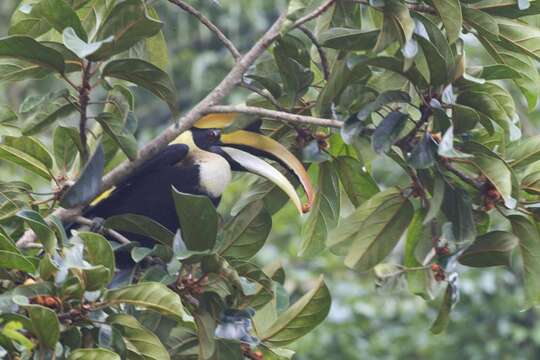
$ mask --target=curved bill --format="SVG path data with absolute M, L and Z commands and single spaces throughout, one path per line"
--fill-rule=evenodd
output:
M 263 160 L 247 152 L 236 148 L 226 147 L 220 148 L 235 161 L 237 162 L 248 171 L 268 179 L 275 184 L 287 194 L 301 214 L 304 210 L 304 209 L 294 187 L 282 173 Z
M 314 198 L 314 193 L 310 178 L 301 162 L 285 147 L 273 139 L 257 133 L 243 130 L 239 130 L 228 134 L 221 134 L 222 149 L 228 153 L 232 158 L 248 170 L 255 173 L 263 167 L 270 168 L 279 174 L 281 178 L 269 170 L 263 170 L 273 177 L 262 174 L 258 174 L 264 176 L 278 185 L 281 189 L 287 193 L 301 212 L 308 212 L 313 204 Z M 256 165 L 255 161 L 238 152 L 231 153 L 231 149 L 239 150 L 235 148 L 224 147 L 228 145 L 245 146 L 257 150 L 274 158 L 279 161 L 296 175 L 304 189 L 307 199 L 307 203 L 302 206 L 299 202 L 298 196 L 292 184 L 277 170 L 264 161 L 244 151 L 240 151 L 260 161 Z M 249 161 L 256 168 L 252 169 L 247 167 L 245 161 Z M 242 156 L 246 159 L 242 161 L 235 159 L 233 155 Z M 288 185 L 282 184 L 284 180 Z M 295 200 L 298 199 L 298 204 Z

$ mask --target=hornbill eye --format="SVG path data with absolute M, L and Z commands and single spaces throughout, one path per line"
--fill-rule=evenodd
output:
M 220 139 L 221 132 L 219 130 L 213 129 L 208 132 L 207 137 L 208 142 L 212 144 L 216 142 Z

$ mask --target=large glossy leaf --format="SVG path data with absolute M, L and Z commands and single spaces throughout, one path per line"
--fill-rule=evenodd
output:
M 540 4 L 538 1 L 518 0 L 489 0 L 487 1 L 481 1 L 473 5 L 474 7 L 490 14 L 512 18 L 518 18 L 527 16 L 540 14 Z M 526 3 L 526 6 L 521 5 Z
M 338 175 L 332 163 L 327 161 L 319 164 L 318 186 L 315 203 L 313 204 L 306 222 L 303 224 L 301 233 L 302 241 L 299 252 L 301 256 L 313 257 L 324 250 L 328 231 L 335 227 L 339 218 L 340 210 L 340 196 Z
M 503 266 L 510 266 L 512 251 L 518 244 L 518 240 L 514 234 L 503 231 L 492 231 L 476 238 L 476 239 L 460 256 L 458 260 L 462 264 L 467 266 L 476 267 Z
M 128 232 L 145 236 L 151 238 L 164 245 L 172 246 L 173 242 L 174 234 L 165 227 L 152 219 L 141 215 L 133 214 L 125 214 L 110 217 L 105 221 L 105 226 L 114 230 Z
M 17 213 L 18 217 L 26 221 L 27 223 L 37 236 L 37 240 L 42 243 L 44 247 L 49 253 L 53 253 L 56 249 L 57 241 L 56 237 L 54 233 L 49 227 L 45 221 L 40 214 L 32 210 L 23 210 Z
M 61 53 L 40 43 L 30 37 L 24 36 L 14 35 L 11 36 L 0 38 L 0 58 L 11 58 L 26 61 L 44 68 L 52 69 L 60 73 L 63 73 L 65 69 L 64 59 Z
M 453 188 L 447 184 L 445 188 L 444 198 L 442 206 L 442 209 L 448 220 L 452 222 L 453 235 L 457 242 L 463 245 L 472 243 L 476 236 L 476 227 L 472 211 L 472 202 L 469 194 L 465 191 L 459 188 Z
M 45 145 L 35 138 L 25 136 L 19 137 L 12 137 L 6 136 L 3 138 L 5 144 L 20 151 L 25 153 L 30 156 L 36 159 L 47 167 L 47 168 L 52 169 L 53 165 L 53 161 L 52 156 L 47 149 Z
M 469 159 L 495 187 L 502 197 L 507 207 L 512 208 L 516 207 L 516 200 L 512 198 L 512 173 L 507 163 L 496 154 L 481 144 L 469 142 L 463 145 L 463 150 L 474 155 L 474 158 Z
M 50 74 L 52 70 L 26 61 L 22 61 L 13 59 L 5 59 L 0 64 L 0 81 L 17 81 L 31 79 L 41 79 Z
M 113 41 L 105 43 L 99 50 L 90 56 L 90 60 L 103 60 L 129 49 L 136 43 L 141 40 L 156 35 L 161 29 L 162 23 L 150 17 L 149 16 L 145 5 L 142 0 L 128 0 L 116 4 L 99 29 L 96 38 L 98 42 L 113 37 Z
M 4 250 L 0 250 L 0 268 L 10 270 L 15 269 L 29 273 L 33 273 L 36 269 L 34 263 L 29 260 L 24 256 L 17 252 L 8 251 Z
M 358 29 L 340 28 L 331 28 L 321 33 L 320 38 L 321 44 L 325 47 L 341 50 L 368 50 L 372 49 L 376 42 L 379 32 L 378 30 L 368 31 L 363 31 Z
M 540 242 L 540 232 L 536 223 L 525 217 L 517 215 L 513 215 L 509 217 L 513 232 L 519 240 L 519 247 L 522 263 L 525 292 L 529 306 L 534 306 L 540 302 Z
M 449 323 L 450 319 L 450 313 L 453 304 L 452 301 L 454 289 L 449 283 L 446 288 L 440 307 L 437 317 L 429 330 L 434 334 L 439 334 L 443 332 L 447 327 Z
M 114 274 L 115 270 L 115 261 L 113 249 L 109 241 L 105 238 L 102 235 L 90 232 L 78 232 L 77 235 L 83 240 L 85 245 L 84 252 L 84 257 L 86 261 L 95 266 L 101 265 L 108 269 L 110 273 L 110 276 L 106 282 L 109 282 Z
M 399 41 L 402 45 L 411 39 L 415 28 L 414 22 L 410 15 L 408 6 L 396 0 L 385 1 L 383 9 L 383 22 L 382 27 L 373 50 L 375 52 L 380 52 L 386 48 L 395 41 Z
M 334 236 L 340 237 L 345 236 L 353 238 L 352 245 L 348 254 L 345 259 L 345 265 L 360 271 L 366 271 L 372 268 L 385 258 L 392 250 L 409 224 L 413 216 L 413 209 L 409 200 L 405 198 L 395 189 L 389 189 L 384 194 L 388 199 L 365 217 L 366 209 L 371 209 L 372 205 L 370 201 L 366 202 L 352 214 L 349 217 L 345 218 Z M 354 232 L 350 236 L 351 226 L 358 224 L 359 220 L 363 220 Z M 375 199 L 375 196 L 383 193 L 379 193 L 369 200 Z M 390 194 L 394 196 L 387 196 Z
M 284 41 L 279 41 L 274 49 L 274 57 L 280 73 L 287 99 L 288 106 L 296 103 L 297 99 L 305 94 L 314 77 L 313 72 L 304 64 L 298 61 L 301 59 L 292 57 L 290 51 L 289 53 L 288 44 Z
M 458 39 L 461 31 L 462 25 L 462 15 L 460 1 L 458 0 L 433 0 L 433 3 L 443 23 L 446 30 L 447 36 L 450 43 L 452 43 Z
M 238 259 L 249 259 L 255 255 L 263 246 L 270 232 L 272 225 L 272 218 L 265 208 L 262 201 L 254 201 L 245 207 L 233 218 L 225 224 L 224 231 L 224 239 L 220 245 L 219 252 L 224 256 L 229 256 Z
M 77 349 L 70 354 L 68 360 L 121 360 L 121 357 L 117 354 L 109 350 L 99 348 L 101 349 Z
M 62 170 L 67 171 L 73 163 L 77 154 L 74 148 L 79 149 L 79 152 L 82 147 L 77 129 L 68 127 L 58 126 L 55 130 L 53 136 L 53 150 L 56 166 Z
M 156 311 L 160 313 L 174 318 L 180 320 L 185 316 L 185 313 L 179 295 L 167 288 L 164 284 L 152 282 L 146 282 L 107 291 L 104 296 L 104 300 L 111 305 L 122 304 L 130 304 L 142 307 Z
M 98 121 L 102 128 L 116 144 L 126 155 L 131 161 L 136 160 L 138 153 L 138 149 L 137 142 L 133 134 L 127 130 L 122 119 L 116 113 L 104 112 L 99 115 L 95 120 Z
M 62 32 L 63 39 L 63 43 L 67 49 L 71 51 L 79 58 L 83 59 L 93 54 L 100 49 L 102 45 L 113 40 L 114 39 L 110 38 L 95 42 L 87 43 L 86 40 L 82 39 L 73 28 L 69 27 Z
M 524 169 L 528 165 L 540 159 L 540 135 L 536 135 L 519 141 L 511 143 L 508 147 L 506 152 L 505 157 L 512 168 L 519 170 Z
M 381 153 L 387 152 L 390 148 L 397 140 L 407 121 L 408 115 L 398 111 L 394 111 L 387 115 L 376 128 L 372 138 L 372 145 L 374 152 Z
M 57 105 L 53 104 L 35 113 L 29 120 L 25 125 L 22 130 L 24 135 L 33 135 L 38 133 L 44 129 L 51 125 L 58 120 L 66 117 L 78 110 L 72 103 L 66 102 L 62 102 Z
M 111 77 L 129 81 L 138 85 L 146 89 L 163 100 L 169 105 L 171 112 L 176 113 L 177 109 L 177 91 L 173 83 L 168 74 L 154 65 L 145 61 L 138 59 L 122 59 L 120 60 L 114 60 L 106 64 L 103 70 L 102 75 L 106 77 Z
M 46 307 L 39 305 L 27 305 L 25 307 L 28 312 L 32 325 L 32 332 L 39 340 L 42 345 L 48 348 L 54 349 L 56 344 L 60 338 L 60 324 L 56 313 L 52 310 Z
M 217 213 L 211 201 L 207 196 L 187 194 L 179 192 L 173 188 L 173 196 L 181 228 L 182 238 L 188 249 L 194 251 L 203 251 L 213 249 L 215 242 L 217 233 L 218 217 Z
M 340 156 L 335 161 L 336 167 L 341 183 L 351 202 L 355 207 L 359 206 L 370 198 L 375 194 L 379 192 L 379 189 L 376 183 L 369 173 L 363 170 L 362 164 L 358 160 L 348 156 Z
M 79 18 L 76 13 L 69 4 L 68 4 L 63 0 L 42 0 L 32 8 L 32 13 L 43 18 L 56 30 L 60 33 L 62 33 L 64 29 L 69 27 L 73 29 L 81 39 L 86 40 L 87 36 Z
M 540 61 L 540 31 L 538 28 L 530 26 L 523 22 L 508 19 L 501 17 L 496 17 L 496 21 L 499 27 L 499 37 L 501 41 L 500 44 L 507 49 L 519 52 L 532 57 Z
M 330 293 L 321 276 L 316 286 L 302 297 L 287 310 L 279 316 L 275 323 L 270 326 L 261 336 L 264 342 L 277 346 L 281 346 L 286 345 L 296 340 L 311 331 L 325 319 L 330 309 L 331 301 Z
M 415 254 L 418 246 L 421 242 L 426 232 L 426 217 L 427 213 L 425 209 L 420 208 L 415 213 L 407 231 L 403 259 L 403 265 L 408 268 L 417 268 L 422 267 L 423 264 L 417 259 Z M 409 271 L 406 273 L 408 288 L 410 292 L 428 300 L 429 296 L 426 292 L 426 285 L 428 282 L 428 276 L 426 270 L 420 270 L 418 271 Z
M 111 324 L 121 327 L 121 333 L 125 343 L 127 352 L 127 358 L 146 360 L 169 360 L 170 358 L 168 351 L 157 336 L 137 321 L 137 319 L 127 314 L 115 314 L 108 317 L 107 321 Z
M 41 162 L 35 158 L 18 149 L 4 144 L 0 144 L 0 159 L 14 163 L 45 179 L 50 181 L 51 177 L 48 167 Z
M 79 178 L 75 184 L 68 189 L 60 201 L 60 205 L 66 208 L 70 208 L 87 202 L 95 198 L 101 192 L 101 185 L 105 162 L 102 145 L 99 145 L 93 155 L 84 168 Z

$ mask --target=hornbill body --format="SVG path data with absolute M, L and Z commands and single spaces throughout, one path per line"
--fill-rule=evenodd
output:
M 312 186 L 303 165 L 284 147 L 274 140 L 255 132 L 243 130 L 234 131 L 228 134 L 222 134 L 220 129 L 227 127 L 235 119 L 233 114 L 213 114 L 203 118 L 196 123 L 194 128 L 182 134 L 162 151 L 145 163 L 130 176 L 119 184 L 112 190 L 100 195 L 84 213 L 85 217 L 106 219 L 112 216 L 126 214 L 137 214 L 151 218 L 175 233 L 180 226 L 172 195 L 172 187 L 181 192 L 208 196 L 216 207 L 224 190 L 231 180 L 233 171 L 248 171 L 266 177 L 286 192 L 301 212 L 307 212 L 313 200 Z M 307 197 L 307 203 L 302 205 L 294 187 L 290 183 L 280 172 L 253 154 L 266 157 L 279 162 L 294 173 L 298 178 L 303 187 Z M 130 233 L 125 236 L 145 247 L 152 247 L 155 243 L 154 239 Z M 120 266 L 131 260 L 122 259 L 127 255 L 117 260 Z

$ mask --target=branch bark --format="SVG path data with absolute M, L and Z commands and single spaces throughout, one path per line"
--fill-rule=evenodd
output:
M 231 105 L 227 106 L 215 106 L 209 107 L 206 111 L 206 113 L 240 113 L 260 116 L 272 120 L 277 120 L 306 125 L 313 125 L 337 128 L 342 128 L 343 122 L 337 120 L 333 120 L 314 117 L 289 113 L 287 112 L 271 110 L 257 107 L 241 105 Z
M 185 11 L 189 13 L 195 17 L 204 25 L 218 37 L 218 38 L 225 46 L 230 52 L 235 60 L 241 59 L 241 55 L 235 46 L 220 29 L 199 11 L 190 5 L 186 3 L 182 0 L 167 0 L 171 3 L 176 5 Z

